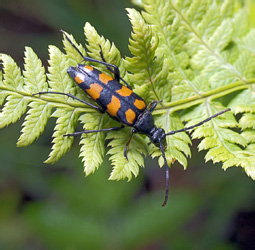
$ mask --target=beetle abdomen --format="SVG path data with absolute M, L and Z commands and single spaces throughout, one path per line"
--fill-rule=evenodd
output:
M 147 105 L 143 99 L 132 91 L 132 90 L 121 84 L 116 80 L 109 76 L 90 66 L 80 64 L 76 67 L 69 67 L 68 72 L 80 88 L 84 90 L 95 102 L 114 119 L 123 124 L 129 126 L 133 126 L 136 121 L 138 117 L 145 109 Z

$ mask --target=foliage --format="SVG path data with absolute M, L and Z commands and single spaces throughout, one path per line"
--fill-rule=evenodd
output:
M 121 75 L 128 81 L 135 91 L 149 102 L 153 100 L 163 100 L 154 113 L 156 125 L 163 128 L 167 132 L 184 127 L 182 122 L 187 122 L 186 126 L 191 126 L 229 106 L 234 114 L 242 113 L 238 123 L 231 112 L 227 112 L 193 131 L 192 138 L 204 138 L 199 145 L 199 150 L 207 150 L 206 161 L 223 162 L 224 169 L 234 166 L 241 166 L 248 175 L 255 179 L 254 124 L 254 70 L 255 66 L 254 47 L 255 33 L 251 16 L 254 10 L 253 5 L 247 8 L 247 2 L 244 6 L 238 1 L 234 2 L 229 0 L 221 1 L 205 0 L 201 1 L 181 0 L 164 1 L 160 0 L 146 0 L 138 2 L 144 9 L 142 14 L 132 9 L 127 9 L 133 30 L 129 47 L 132 57 L 122 58 L 115 45 L 99 35 L 90 24 L 86 23 L 84 30 L 87 41 L 88 55 L 100 60 L 98 43 L 101 45 L 106 61 L 120 67 Z M 105 115 L 100 115 L 96 111 L 77 101 L 62 95 L 51 95 L 31 96 L 40 91 L 55 91 L 73 94 L 90 101 L 74 83 L 66 71 L 70 65 L 74 66 L 82 60 L 71 45 L 64 39 L 65 55 L 56 46 L 49 46 L 49 64 L 47 76 L 41 62 L 31 48 L 26 48 L 24 69 L 23 73 L 9 55 L 0 54 L 3 65 L 3 79 L 0 83 L 0 104 L 4 104 L 0 117 L 0 127 L 2 128 L 17 121 L 27 111 L 17 146 L 28 146 L 42 134 L 49 117 L 56 117 L 56 125 L 54 129 L 52 150 L 46 163 L 55 163 L 71 148 L 73 137 L 63 137 L 64 134 L 73 133 L 79 120 L 85 129 L 98 129 L 109 126 L 114 122 Z M 152 145 L 147 146 L 148 140 L 140 135 L 135 135 L 130 145 L 128 153 L 129 162 L 123 157 L 123 148 L 130 135 L 130 128 L 120 132 L 108 133 L 107 139 L 111 139 L 108 153 L 114 167 L 110 179 L 131 179 L 132 174 L 137 175 L 143 163 L 143 157 L 148 151 L 154 157 L 161 155 L 159 149 Z M 105 152 L 104 147 L 105 133 L 82 135 L 80 156 L 84 162 L 86 175 L 92 173 L 101 165 Z M 167 137 L 166 157 L 169 165 L 177 160 L 186 168 L 191 142 L 186 132 Z M 95 65 L 101 70 L 108 73 L 106 68 L 101 65 Z M 163 160 L 160 156 L 158 164 L 163 165 Z M 80 50 L 85 53 L 84 49 L 79 45 Z M 75 44 L 73 37 L 69 35 Z

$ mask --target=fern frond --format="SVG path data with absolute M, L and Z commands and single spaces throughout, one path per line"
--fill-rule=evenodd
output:
M 154 112 L 155 124 L 167 132 L 184 128 L 183 122 L 187 122 L 186 126 L 191 126 L 222 110 L 227 106 L 231 107 L 234 114 L 240 113 L 240 118 L 238 122 L 231 112 L 226 113 L 193 130 L 192 138 L 202 139 L 198 147 L 199 150 L 207 150 L 205 161 L 222 162 L 224 170 L 232 166 L 239 166 L 255 180 L 255 114 L 254 86 L 255 82 L 255 35 L 253 9 L 249 9 L 246 2 L 226 0 L 221 1 L 203 0 L 147 0 L 133 1 L 145 10 L 141 13 L 133 9 L 127 9 L 132 27 L 132 33 L 129 42 L 129 48 L 132 56 L 122 59 L 119 51 L 113 43 L 98 34 L 96 30 L 89 23 L 85 24 L 84 31 L 87 42 L 88 55 L 101 61 L 99 43 L 106 62 L 119 66 L 121 75 L 147 103 L 155 100 L 162 101 Z M 26 146 L 30 144 L 42 134 L 49 118 L 56 117 L 56 125 L 54 129 L 52 150 L 46 163 L 54 163 L 70 149 L 74 138 L 63 136 L 74 132 L 78 121 L 83 124 L 84 129 L 95 130 L 116 126 L 115 122 L 107 116 L 100 114 L 90 107 L 64 95 L 49 94 L 45 95 L 31 95 L 43 91 L 54 91 L 72 94 L 91 103 L 91 100 L 73 81 L 66 72 L 70 65 L 75 66 L 83 59 L 64 37 L 63 41 L 65 54 L 54 46 L 49 46 L 49 66 L 46 74 L 41 62 L 31 48 L 26 48 L 24 71 L 22 72 L 11 57 L 3 54 L 0 55 L 3 66 L 3 72 L 0 79 L 0 103 L 3 107 L 0 116 L 0 127 L 2 128 L 17 121 L 27 111 L 17 146 Z M 113 168 L 110 179 L 117 180 L 125 178 L 129 179 L 139 174 L 139 167 L 144 167 L 143 156 L 149 152 L 154 157 L 159 157 L 159 165 L 164 165 L 160 150 L 152 145 L 147 146 L 148 139 L 140 135 L 134 134 L 127 154 L 129 161 L 125 159 L 123 152 L 131 133 L 128 127 L 121 131 L 109 132 L 106 137 L 110 139 L 108 152 Z M 84 163 L 86 175 L 94 172 L 102 163 L 105 153 L 105 132 L 91 134 L 83 134 L 80 141 L 81 147 L 80 157 Z M 169 166 L 176 160 L 186 168 L 190 150 L 191 141 L 187 133 L 182 132 L 167 137 L 167 148 L 165 152 Z M 73 43 L 86 55 L 86 51 L 72 36 L 67 34 Z M 108 74 L 113 75 L 104 65 L 93 64 L 96 68 Z
M 156 51 L 165 50 L 165 65 L 171 63 L 169 73 L 178 81 L 173 81 L 172 92 L 172 99 L 174 102 L 165 104 L 166 107 L 181 109 L 187 107 L 182 100 L 190 100 L 190 105 L 202 103 L 196 110 L 199 117 L 197 120 L 193 112 L 188 115 L 181 116 L 183 120 L 193 119 L 186 126 L 196 123 L 216 112 L 215 104 L 211 101 L 220 96 L 220 91 L 224 92 L 224 86 L 228 85 L 228 89 L 238 85 L 238 89 L 247 88 L 254 82 L 254 58 L 253 54 L 254 46 L 252 42 L 255 38 L 249 24 L 247 10 L 239 5 L 234 5 L 232 1 L 226 0 L 222 2 L 212 1 L 162 1 L 144 0 L 143 3 L 146 12 L 143 14 L 146 20 L 151 26 L 153 31 L 159 38 L 159 47 Z M 237 157 L 236 151 L 242 152 L 242 156 L 239 160 L 246 155 L 246 149 L 243 148 L 249 147 L 243 133 L 241 135 L 227 128 L 237 126 L 233 118 L 223 121 L 221 116 L 211 122 L 195 130 L 193 134 L 193 138 L 197 138 L 206 137 L 201 143 L 199 149 L 210 149 L 205 160 L 213 159 L 215 162 L 220 161 L 224 162 L 224 168 L 231 165 L 228 159 Z M 237 96 L 236 100 L 232 100 L 230 105 L 235 112 L 245 112 L 254 110 L 253 98 L 251 93 L 251 89 L 245 91 Z M 242 164 L 248 175 L 254 177 L 248 169 L 251 169 L 247 159 L 247 164 Z M 190 55 L 183 61 L 187 62 L 181 65 L 178 56 L 186 54 Z M 240 125 L 243 129 L 247 128 L 248 121 L 244 127 L 244 118 L 240 120 Z M 221 121 L 220 127 L 211 124 Z M 166 112 L 155 111 L 159 114 L 166 114 Z M 186 68 L 190 65 L 192 72 Z M 179 42 L 175 39 L 182 37 Z M 217 134 L 221 139 L 216 140 Z M 221 141 L 221 147 L 217 147 Z M 220 109 L 225 108 L 220 105 Z M 231 147 L 236 150 L 231 151 Z M 203 107 L 205 103 L 207 108 Z M 220 153 L 221 150 L 226 153 Z M 220 128 L 223 124 L 224 128 Z

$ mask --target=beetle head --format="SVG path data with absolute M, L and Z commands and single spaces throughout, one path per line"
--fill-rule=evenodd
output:
M 154 129 L 155 130 L 151 131 L 149 138 L 150 136 L 150 140 L 155 146 L 160 147 L 160 143 L 162 143 L 164 150 L 166 147 L 166 135 L 164 129 L 160 128 L 154 127 Z

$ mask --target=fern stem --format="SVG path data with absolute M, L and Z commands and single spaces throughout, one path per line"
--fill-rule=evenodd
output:
M 63 99 L 53 97 L 49 97 L 45 95 L 43 96 L 41 95 L 40 97 L 36 96 L 31 96 L 31 94 L 23 91 L 19 91 L 15 90 L 12 88 L 8 88 L 7 86 L 3 85 L 1 87 L 0 85 L 0 89 L 5 90 L 5 94 L 6 92 L 8 97 L 10 95 L 15 95 L 28 98 L 31 101 L 35 100 L 39 101 L 43 103 L 48 103 L 46 104 L 54 103 L 54 107 L 61 107 L 71 109 L 76 109 L 80 111 L 81 112 L 95 112 L 95 110 L 86 106 L 86 105 L 79 102 L 67 101 Z
M 195 105 L 202 103 L 208 99 L 209 97 L 211 101 L 212 100 L 226 95 L 234 92 L 237 91 L 249 88 L 251 85 L 255 83 L 255 79 L 248 79 L 250 80 L 246 80 L 246 82 L 240 81 L 212 90 L 203 93 L 198 96 L 194 96 L 184 99 L 173 102 L 164 103 L 164 107 L 158 107 L 156 111 L 154 111 L 154 114 L 160 114 L 165 113 L 164 109 L 167 109 L 172 108 L 172 111 L 176 111 L 182 109 Z

